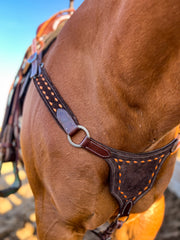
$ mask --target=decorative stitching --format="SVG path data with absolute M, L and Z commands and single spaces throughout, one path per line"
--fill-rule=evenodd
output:
M 155 176 L 156 171 L 157 173 L 158 167 L 159 167 L 161 162 L 162 162 L 162 158 L 165 156 L 164 154 L 162 155 L 158 158 L 158 157 L 153 158 L 155 159 L 149 159 L 145 161 L 146 160 L 138 161 L 132 161 L 120 159 L 114 158 L 114 161 L 118 164 L 119 174 L 118 173 L 119 177 L 118 183 L 119 182 L 118 186 L 118 190 L 120 194 L 124 197 L 124 199 L 128 198 L 123 191 L 121 191 L 122 178 L 121 167 L 120 163 L 126 162 L 124 163 L 129 164 L 135 164 L 139 163 L 140 164 L 149 163 L 153 161 L 157 161 L 158 159 L 158 163 L 155 167 L 154 170 L 151 175 L 151 177 L 148 181 L 148 183 L 146 187 L 144 187 L 143 191 L 139 191 L 137 195 L 132 198 L 132 201 L 135 201 L 137 198 L 138 197 L 143 194 L 143 193 L 149 189 L 153 179 Z
M 50 97 L 48 96 L 46 91 L 45 91 L 46 89 L 52 92 L 51 93 L 51 94 L 54 98 L 55 102 L 59 103 L 58 104 L 58 107 L 61 108 L 62 108 L 62 106 L 59 102 L 57 98 L 58 97 L 53 96 L 56 95 L 50 90 L 52 89 L 48 86 L 48 82 L 44 79 L 46 78 L 42 77 L 42 73 L 39 78 L 36 78 L 36 81 L 40 90 L 41 90 L 42 94 L 44 94 L 46 99 L 50 106 L 53 106 L 53 104 L 50 100 Z M 57 112 L 57 108 L 53 107 L 52 109 L 55 113 Z M 44 86 L 41 85 L 40 80 L 44 81 L 41 83 L 43 84 L 44 82 Z

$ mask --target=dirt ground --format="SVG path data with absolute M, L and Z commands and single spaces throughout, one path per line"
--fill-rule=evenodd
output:
M 0 197 L 0 240 L 37 240 L 36 233 L 34 207 L 34 200 L 29 186 L 27 180 L 25 172 L 21 168 L 20 172 L 20 176 L 23 181 L 23 185 L 17 193 L 8 197 L 4 199 Z M 173 193 L 167 190 L 165 194 L 166 200 L 166 210 L 164 222 L 162 227 L 156 239 L 157 240 L 180 240 L 180 198 L 176 197 Z M 3 171 L 3 178 L 1 177 L 0 183 L 0 187 L 8 182 L 10 184 L 12 181 L 12 173 L 9 169 L 8 165 Z

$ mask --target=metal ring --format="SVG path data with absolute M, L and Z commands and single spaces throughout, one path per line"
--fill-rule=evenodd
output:
M 77 144 L 73 142 L 70 135 L 67 135 L 68 140 L 70 144 L 74 147 L 79 148 L 81 148 L 81 144 Z M 80 129 L 82 130 L 86 133 L 86 137 L 90 138 L 90 135 L 88 131 L 84 126 L 79 125 L 77 126 L 79 130 Z

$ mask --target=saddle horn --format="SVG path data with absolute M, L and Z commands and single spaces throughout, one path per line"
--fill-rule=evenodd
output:
M 70 0 L 70 3 L 69 8 L 72 9 L 70 8 L 74 9 L 74 0 Z

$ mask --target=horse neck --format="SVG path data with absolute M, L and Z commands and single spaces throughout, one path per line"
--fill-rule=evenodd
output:
M 162 4 L 163 1 L 157 5 L 154 1 L 85 1 L 84 5 L 74 15 L 65 27 L 56 44 L 49 60 L 50 73 L 57 73 L 57 64 L 61 69 L 61 76 L 67 80 L 63 85 L 66 93 L 70 83 L 74 92 L 76 88 L 76 100 L 80 102 L 77 97 L 83 98 L 83 103 L 78 103 L 79 109 L 73 98 L 71 105 L 74 112 L 74 108 L 79 116 L 86 123 L 84 116 L 88 117 L 88 112 L 84 113 L 84 105 L 89 106 L 92 114 L 96 114 L 96 121 L 101 121 L 100 131 L 106 130 L 107 145 L 113 139 L 119 139 L 113 146 L 121 149 L 135 151 L 142 151 L 162 137 L 171 130 L 179 123 L 180 113 L 178 112 L 180 101 L 178 96 L 179 92 L 179 82 L 180 74 L 177 63 L 180 61 L 179 50 L 180 43 L 179 28 L 179 3 L 175 4 L 173 9 L 169 12 L 170 3 Z M 55 81 L 62 86 L 61 79 L 54 74 Z M 89 88 L 83 96 L 82 89 Z M 89 99 L 93 99 L 93 103 L 89 103 Z M 92 124 L 95 125 L 94 120 L 91 119 Z M 54 57 L 57 61 L 54 65 Z M 71 70 L 67 74 L 67 68 Z M 70 79 L 74 79 L 73 84 Z M 177 96 L 176 100 L 173 96 Z M 91 125 L 87 120 L 87 124 Z M 173 138 L 171 134 L 169 138 Z

